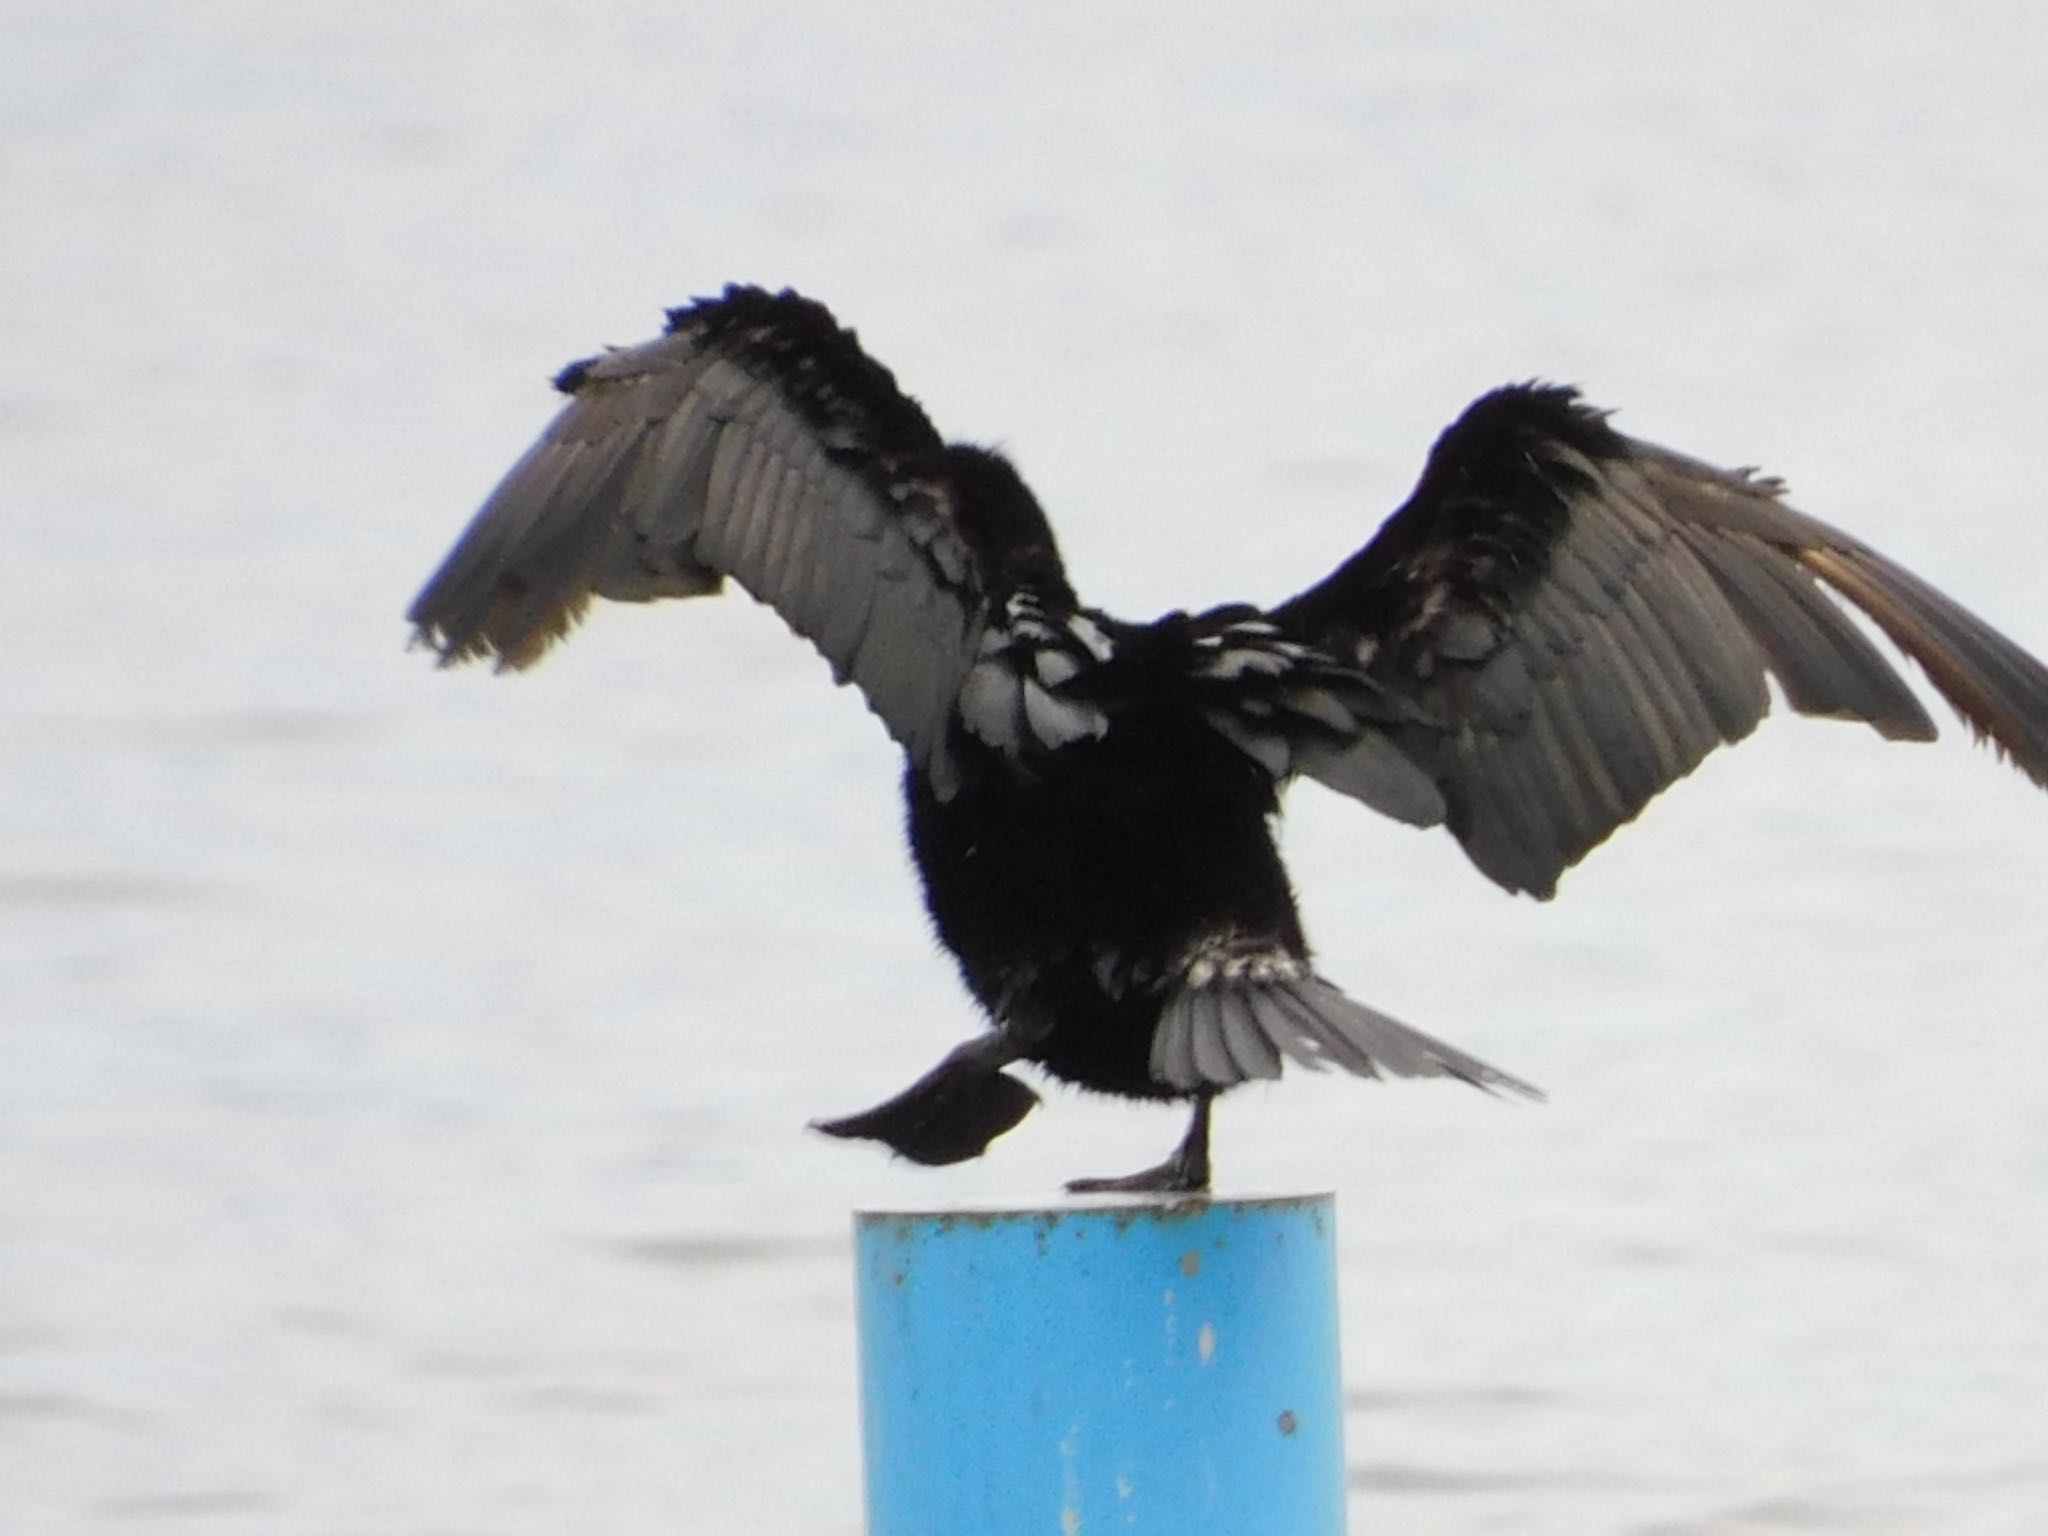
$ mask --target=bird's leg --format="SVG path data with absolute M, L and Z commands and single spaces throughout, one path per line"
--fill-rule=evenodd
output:
M 1001 1069 L 1021 1056 L 1016 1040 L 999 1028 L 955 1048 L 938 1065 L 903 1092 L 868 1110 L 836 1119 L 812 1121 L 812 1128 L 836 1137 L 880 1140 L 906 1159 L 929 1165 L 953 1164 L 982 1155 L 993 1139 L 1014 1127 L 1039 1101 L 1033 1089 Z
M 1069 1181 L 1065 1188 L 1074 1193 L 1200 1193 L 1208 1191 L 1212 1179 L 1209 1152 L 1210 1113 L 1213 1094 L 1206 1092 L 1197 1094 L 1191 1126 L 1173 1153 L 1165 1162 L 1135 1174 L 1120 1177 L 1086 1178 Z

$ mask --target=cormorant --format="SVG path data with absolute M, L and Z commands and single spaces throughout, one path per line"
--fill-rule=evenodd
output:
M 1283 787 L 1307 777 L 1414 826 L 1445 825 L 1482 872 L 1508 890 L 1549 898 L 1559 875 L 1717 746 L 1746 736 L 1768 709 L 1767 676 L 1797 712 L 1864 721 L 1890 739 L 1930 740 L 1936 728 L 1901 678 L 1826 593 L 1848 600 L 1915 661 L 1975 733 L 2048 788 L 2048 670 L 2000 634 L 1864 543 L 1786 506 L 1778 481 L 1716 468 L 1621 434 L 1571 389 L 1529 382 L 1483 395 L 1435 442 L 1415 491 L 1365 547 L 1308 590 L 1267 610 L 1245 603 L 1127 623 L 1079 602 L 1039 505 L 1003 455 L 943 440 L 920 408 L 822 305 L 793 293 L 738 286 L 670 313 L 660 338 L 569 365 L 553 381 L 570 402 L 494 491 L 408 612 L 417 636 L 447 663 L 493 657 L 501 670 L 528 667 L 577 622 L 592 596 L 633 601 L 714 594 L 730 577 L 772 608 L 855 686 L 903 749 L 909 838 L 933 924 L 990 1025 L 894 1099 L 818 1128 L 880 1141 L 920 1164 L 977 1157 L 1037 1103 L 1013 1063 L 1107 1094 L 1192 1102 L 1191 1128 L 1164 1164 L 1122 1179 L 1076 1180 L 1070 1188 L 1193 1191 L 1208 1187 L 1210 1100 L 1293 1062 L 1369 1075 L 1440 1076 L 1535 1096 L 1531 1086 L 1348 997 L 1315 971 L 1272 831 Z

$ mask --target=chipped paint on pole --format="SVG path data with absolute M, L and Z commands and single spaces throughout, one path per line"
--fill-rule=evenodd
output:
M 1321 1195 L 1270 1199 L 1116 1203 L 1029 1210 L 934 1213 L 864 1212 L 855 1218 L 868 1536 L 1112 1536 L 1244 1536 L 1342 1536 L 1345 1489 L 1332 1197 Z

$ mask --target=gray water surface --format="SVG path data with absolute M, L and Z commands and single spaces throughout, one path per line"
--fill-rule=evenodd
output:
M 1788 475 L 1804 508 L 1851 527 L 2048 652 L 2048 19 L 2024 4 L 1136 5 L 160 4 L 0 5 L 0 616 L 0 1531 L 845 1536 L 860 1528 L 846 1213 L 856 1205 L 1046 1199 L 1064 1176 L 1138 1166 L 1179 1134 L 1177 1115 L 1060 1094 L 980 1164 L 930 1174 L 801 1129 L 896 1090 L 974 1023 L 925 930 L 897 837 L 891 748 L 817 660 L 745 600 L 599 615 L 556 660 L 516 683 L 435 670 L 405 649 L 400 610 L 483 494 L 550 413 L 549 372 L 731 278 L 797 284 L 830 300 L 952 433 L 1002 443 L 1049 505 L 1083 593 L 1120 613 L 1287 594 L 1352 550 L 1405 491 L 1434 433 L 1484 387 L 1537 374 L 1581 382 L 1638 434 Z M 1539 906 L 1494 892 L 1451 844 L 1301 789 L 1287 839 L 1324 968 L 1353 991 L 1549 1088 L 1543 1109 L 1445 1087 L 1296 1080 L 1225 1104 L 1217 1140 L 1227 1190 L 1339 1190 L 1356 1529 L 1417 1534 L 2048 1531 L 2048 801 L 1964 739 L 1908 750 L 1843 727 L 1778 720 L 1684 784 Z

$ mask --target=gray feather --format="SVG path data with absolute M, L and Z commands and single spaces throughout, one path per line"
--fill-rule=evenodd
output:
M 1173 996 L 1162 1010 L 1154 1035 L 1150 1058 L 1151 1074 L 1169 1086 L 1184 1091 L 1192 1091 L 1202 1087 L 1202 1077 L 1196 1065 L 1193 1040 L 1193 1020 L 1191 1010 L 1194 989 L 1185 989 Z
M 1314 1071 L 1334 1065 L 1359 1076 L 1454 1077 L 1486 1088 L 1542 1097 L 1531 1085 L 1354 1000 L 1320 977 L 1305 974 L 1255 981 L 1238 976 L 1185 985 L 1168 999 L 1156 1027 L 1150 1060 L 1153 1077 L 1180 1092 L 1227 1088 L 1249 1080 L 1279 1077 L 1285 1056 Z
M 1214 1085 L 1230 1084 L 1241 1080 L 1240 1074 L 1223 1036 L 1221 988 L 1213 985 L 1190 989 L 1186 1004 L 1190 1028 L 1191 1054 L 1199 1082 Z
M 1225 986 L 1219 993 L 1218 1027 L 1240 1081 L 1278 1079 L 1282 1072 L 1282 1054 L 1258 1021 L 1256 1006 L 1257 988 L 1253 984 L 1238 983 Z

